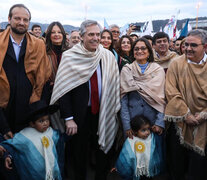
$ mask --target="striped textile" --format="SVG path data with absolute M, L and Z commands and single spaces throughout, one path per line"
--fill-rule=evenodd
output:
M 14 138 L 4 141 L 0 144 L 12 155 L 16 168 L 21 180 L 52 180 L 56 179 L 58 180 L 62 180 L 61 174 L 58 163 L 58 156 L 57 152 L 56 147 L 60 138 L 60 133 L 54 130 L 50 127 L 44 132 L 42 133 L 31 127 L 27 127 L 22 130 L 18 133 L 15 134 Z
M 60 98 L 68 92 L 82 84 L 88 81 L 98 66 L 101 59 L 102 77 L 102 93 L 100 105 L 99 118 L 98 132 L 99 138 L 98 142 L 102 150 L 106 153 L 109 151 L 113 143 L 116 133 L 117 127 L 116 114 L 120 108 L 120 91 L 119 72 L 115 57 L 110 51 L 105 49 L 100 44 L 95 52 L 91 52 L 87 50 L 83 47 L 82 43 L 79 43 L 72 48 L 64 52 L 62 56 L 61 62 L 58 69 L 56 77 L 52 95 L 50 104 L 53 104 Z

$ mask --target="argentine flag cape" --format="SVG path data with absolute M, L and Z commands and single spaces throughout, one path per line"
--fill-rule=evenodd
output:
M 116 168 L 118 172 L 122 178 L 127 179 L 139 180 L 140 176 L 153 177 L 156 175 L 160 174 L 160 173 L 163 169 L 163 161 L 162 142 L 161 137 L 155 134 L 151 133 L 151 136 L 150 134 L 146 140 L 133 136 L 133 139 L 127 138 L 119 155 L 118 159 L 116 163 Z
M 59 131 L 53 130 L 50 126 L 46 131 L 42 133 L 31 127 L 27 127 L 15 135 L 13 139 L 10 139 L 3 142 L 0 144 L 8 150 L 14 160 L 15 165 L 21 180 L 62 180 L 60 170 L 58 164 L 58 159 L 57 155 L 56 146 L 60 137 Z

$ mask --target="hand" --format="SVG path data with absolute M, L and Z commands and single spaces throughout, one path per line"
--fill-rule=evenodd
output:
M 197 118 L 193 115 L 192 114 L 188 114 L 186 117 L 185 121 L 187 125 L 188 124 L 190 126 L 195 126 L 199 124 L 199 122 L 200 121 L 196 120 L 200 118 L 195 119 Z
M 3 153 L 7 151 L 3 148 L 5 147 L 0 146 L 0 157 L 1 157 L 5 154 Z
M 68 120 L 68 122 L 67 120 L 65 124 L 66 126 L 66 134 L 69 135 L 73 135 L 77 133 L 77 125 L 74 120 Z
M 5 165 L 6 169 L 11 170 L 12 168 L 12 162 L 10 157 L 6 157 L 5 161 Z
M 133 139 L 133 131 L 130 129 L 126 131 L 127 138 L 128 137 L 132 139 Z
M 199 122 L 197 123 L 200 124 L 204 122 L 206 120 L 200 116 L 200 113 L 196 113 L 195 115 L 195 119 Z
M 13 137 L 13 133 L 10 131 L 6 133 L 6 135 L 5 133 L 3 137 L 7 140 L 8 139 L 14 138 Z
M 159 134 L 157 135 L 161 135 L 163 132 L 163 128 L 159 126 L 155 125 L 154 126 L 153 124 L 152 129 L 153 132 Z
M 127 31 L 127 35 L 130 35 L 132 33 L 130 32 L 134 32 L 133 31 L 136 26 L 134 25 L 130 25 L 128 30 Z
M 118 170 L 114 167 L 112 168 L 111 168 L 110 172 L 113 173 L 111 172 L 116 172 Z

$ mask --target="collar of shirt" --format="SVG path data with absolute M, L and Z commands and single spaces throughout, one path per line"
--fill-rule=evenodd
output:
M 22 46 L 22 44 L 24 37 L 21 41 L 19 45 L 13 38 L 11 34 L 10 33 L 10 37 L 13 44 L 14 46 L 14 44 L 20 47 Z
M 15 41 L 11 35 L 10 36 L 13 46 L 14 50 L 17 62 L 18 62 L 19 58 L 19 55 L 22 44 L 24 37 L 21 41 L 19 45 L 16 41 Z
M 155 54 L 156 54 L 159 59 L 160 57 L 160 56 L 155 50 Z
M 207 55 L 204 53 L 203 59 L 198 63 L 192 61 L 188 59 L 188 61 L 187 59 L 188 63 L 195 64 L 200 64 L 198 65 L 205 63 L 207 59 Z

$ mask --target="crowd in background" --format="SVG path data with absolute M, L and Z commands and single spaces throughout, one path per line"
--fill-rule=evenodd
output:
M 35 24 L 28 30 L 31 14 L 28 8 L 20 3 L 11 7 L 8 18 L 8 25 L 0 34 L 0 94 L 0 153 L 1 157 L 0 172 L 0 179 L 24 179 L 29 176 L 33 179 L 68 179 L 82 180 L 87 178 L 87 162 L 95 172 L 95 180 L 107 179 L 108 174 L 116 172 L 122 179 L 133 180 L 157 179 L 182 180 L 207 180 L 206 168 L 207 164 L 207 90 L 206 86 L 207 72 L 207 32 L 201 29 L 191 30 L 186 37 L 180 37 L 174 41 L 170 40 L 168 34 L 161 32 L 155 33 L 153 37 L 149 35 L 140 37 L 134 33 L 134 26 L 129 27 L 127 34 L 120 36 L 120 28 L 117 24 L 110 25 L 108 29 L 103 29 L 96 21 L 87 20 L 82 23 L 79 30 L 65 31 L 63 25 L 57 21 L 50 23 L 45 32 L 42 32 L 41 26 Z M 43 157 L 42 161 L 37 162 L 36 156 L 39 152 Z M 68 165 L 72 168 L 72 177 L 68 171 Z M 43 130 L 39 128 L 38 123 L 42 126 Z

